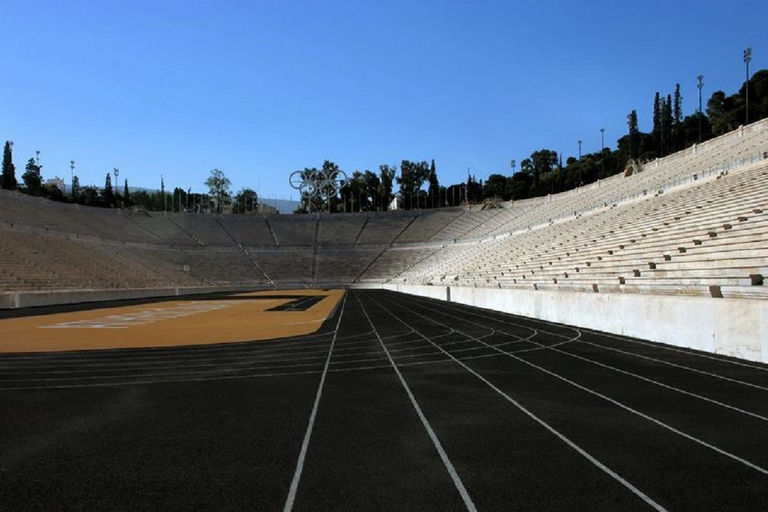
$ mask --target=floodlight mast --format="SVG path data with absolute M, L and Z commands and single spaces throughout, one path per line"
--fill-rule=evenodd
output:
M 699 93 L 699 97 L 698 120 L 698 142 L 701 143 L 701 129 L 702 107 L 702 97 L 703 79 L 703 75 L 698 75 L 697 80 L 697 86 Z
M 579 154 L 578 176 L 578 187 L 581 187 L 582 177 L 582 167 L 581 163 L 582 157 L 582 140 L 578 140 Z
M 605 147 L 604 142 L 604 136 L 605 128 L 601 128 L 600 130 L 601 134 L 601 180 L 604 179 L 604 151 Z
M 749 71 L 749 65 L 751 61 L 752 48 L 748 47 L 745 51 L 744 49 L 743 57 L 746 67 L 746 80 L 745 84 L 746 104 L 745 125 L 749 123 L 749 77 L 750 79 Z

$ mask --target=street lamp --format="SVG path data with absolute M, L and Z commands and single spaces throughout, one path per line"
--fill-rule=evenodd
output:
M 600 130 L 601 134 L 601 180 L 604 179 L 604 136 L 605 128 L 601 128 Z
M 582 181 L 582 174 L 581 176 L 582 168 L 581 160 L 582 158 L 581 154 L 582 148 L 582 140 L 578 140 L 579 152 L 579 156 L 578 177 L 578 185 L 580 188 Z
M 74 160 L 70 160 L 71 178 L 71 193 L 73 201 L 75 197 L 74 182 L 74 174 L 75 162 Z
M 701 143 L 701 129 L 702 107 L 702 99 L 703 79 L 703 75 L 698 75 L 697 80 L 697 86 L 699 93 L 699 98 L 698 121 L 698 142 Z
M 745 51 L 744 49 L 743 57 L 746 67 L 746 80 L 745 84 L 746 96 L 746 114 L 745 118 L 746 120 L 745 124 L 749 124 L 749 65 L 751 58 L 752 51 L 749 46 Z

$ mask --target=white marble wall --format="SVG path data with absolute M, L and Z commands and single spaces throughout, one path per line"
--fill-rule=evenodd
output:
M 460 287 L 451 287 L 449 291 L 444 287 L 395 285 L 384 285 L 383 288 L 410 294 L 446 300 L 447 296 L 454 302 L 623 335 L 755 361 L 768 363 L 768 305 L 767 301 L 740 299 L 720 299 L 704 297 L 684 297 L 660 295 L 584 293 Z

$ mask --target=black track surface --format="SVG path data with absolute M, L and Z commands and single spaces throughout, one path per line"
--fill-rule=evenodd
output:
M 768 506 L 768 366 L 436 301 L 380 291 L 351 291 L 335 315 L 316 335 L 264 342 L 172 348 L 40 354 L 0 355 L 0 510 L 639 510 L 765 510 Z

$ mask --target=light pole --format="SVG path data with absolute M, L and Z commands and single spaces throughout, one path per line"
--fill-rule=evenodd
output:
M 41 152 L 40 150 L 36 150 L 36 164 L 39 168 L 39 156 Z
M 118 180 L 119 172 L 120 174 L 119 168 L 115 167 L 113 170 L 113 173 L 115 177 L 115 183 L 113 187 L 113 189 L 116 189 L 118 186 Z
M 74 174 L 75 162 L 74 160 L 70 160 L 71 178 L 71 190 L 72 200 L 74 201 L 75 197 L 74 180 Z
M 746 98 L 746 113 L 745 117 L 746 121 L 745 124 L 749 124 L 749 64 L 751 60 L 751 55 L 752 51 L 749 46 L 745 51 L 744 49 L 743 57 L 746 67 L 746 80 L 745 84 Z
M 582 140 L 578 140 L 579 152 L 579 157 L 578 162 L 579 160 L 578 173 L 578 185 L 576 186 L 580 187 L 581 186 L 582 178 L 582 165 L 581 161 L 582 157 L 581 155 L 582 147 Z
M 701 143 L 701 128 L 702 106 L 702 99 L 703 79 L 703 75 L 698 75 L 697 80 L 697 86 L 699 93 L 699 98 L 698 121 L 698 142 Z
M 601 180 L 604 179 L 604 136 L 605 128 L 601 128 L 600 130 L 601 134 Z

